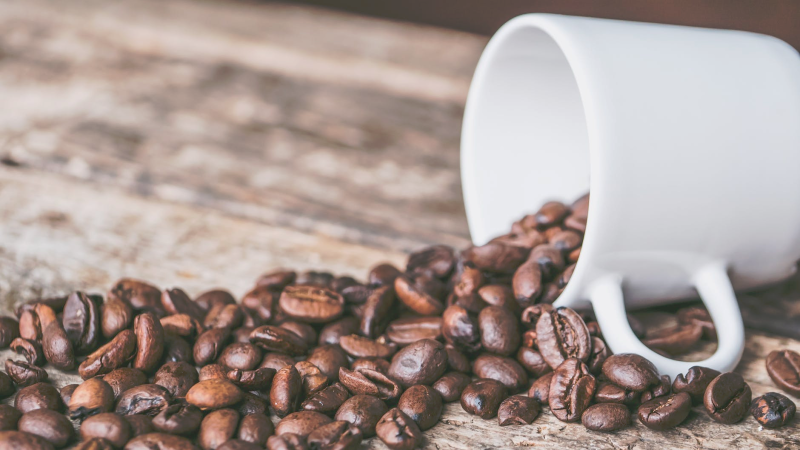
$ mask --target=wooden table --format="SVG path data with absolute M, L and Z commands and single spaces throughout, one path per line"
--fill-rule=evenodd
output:
M 315 268 L 363 277 L 370 266 L 385 260 L 402 266 L 407 251 L 436 242 L 463 248 L 469 241 L 460 190 L 458 144 L 463 105 L 472 72 L 486 37 L 290 5 L 176 0 L 82 1 L 8 0 L 0 4 L 0 301 L 5 312 L 21 300 L 78 289 L 104 292 L 117 277 L 130 276 L 147 279 L 163 287 L 180 286 L 193 294 L 219 285 L 243 295 L 259 274 L 276 267 Z M 596 434 L 543 413 L 532 425 L 505 427 L 464 414 L 458 404 L 448 404 L 442 422 L 426 433 L 429 449 L 524 447 L 553 448 L 798 448 L 797 421 L 780 431 L 761 430 L 751 418 L 736 426 L 715 425 L 699 408 L 680 428 L 664 433 L 652 432 L 638 424 L 616 434 Z M 764 370 L 763 357 L 774 348 L 800 349 L 799 341 L 748 331 L 747 347 L 740 369 L 756 395 L 776 389 Z M 798 303 L 785 302 L 779 309 L 796 313 Z M 58 386 L 76 378 L 72 375 L 57 375 Z M 368 448 L 386 448 L 374 438 Z

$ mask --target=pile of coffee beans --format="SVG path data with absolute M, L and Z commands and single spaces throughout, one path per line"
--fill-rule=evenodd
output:
M 7 360 L 0 376 L 0 398 L 16 395 L 13 406 L 0 405 L 0 449 L 53 449 L 75 444 L 85 450 L 143 450 L 358 449 L 363 440 L 377 435 L 390 449 L 414 449 L 424 444 L 423 432 L 439 422 L 445 403 L 458 402 L 467 413 L 498 421 L 500 426 L 531 424 L 545 408 L 563 422 L 581 422 L 587 429 L 608 432 L 630 426 L 632 411 L 647 428 L 665 430 L 683 423 L 694 404 L 703 404 L 710 417 L 721 423 L 737 423 L 749 412 L 765 427 L 779 427 L 792 420 L 796 405 L 782 394 L 770 393 L 751 401 L 751 390 L 741 376 L 696 366 L 674 380 L 659 375 L 651 362 L 634 354 L 611 354 L 592 315 L 551 305 L 567 284 L 578 259 L 588 211 L 588 194 L 569 206 L 553 201 L 513 225 L 511 232 L 484 245 L 457 252 L 447 246 L 433 246 L 411 254 L 404 270 L 382 263 L 368 272 L 366 282 L 325 272 L 280 270 L 263 275 L 238 302 L 225 290 L 211 290 L 193 298 L 179 288 L 162 289 L 140 280 L 121 279 L 104 296 L 77 292 L 61 297 L 38 299 L 18 306 L 15 317 L 0 317 L 0 348 L 10 347 L 20 358 Z M 631 327 L 653 349 L 671 355 L 684 353 L 701 339 L 716 340 L 715 326 L 704 308 L 678 310 L 675 327 L 650 332 L 632 316 Z M 779 387 L 797 396 L 800 391 L 800 356 L 790 351 L 772 353 L 767 362 L 769 373 Z M 76 371 L 84 381 L 57 389 L 49 381 L 46 365 L 64 372 Z

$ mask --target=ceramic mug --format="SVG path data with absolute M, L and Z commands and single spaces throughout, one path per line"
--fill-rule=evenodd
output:
M 614 353 L 633 352 L 649 358 L 662 373 L 674 376 L 697 364 L 728 372 L 736 366 L 744 349 L 744 330 L 734 291 L 780 281 L 792 274 L 800 253 L 800 58 L 792 47 L 776 38 L 745 32 L 529 13 L 509 21 L 489 42 L 477 67 L 466 104 L 461 147 L 463 189 L 472 239 L 478 245 L 508 231 L 511 223 L 550 199 L 568 202 L 590 191 L 591 199 L 583 247 L 572 278 L 556 302 L 557 306 L 584 307 L 591 303 L 607 343 Z M 715 354 L 702 362 L 680 362 L 656 354 L 637 340 L 626 319 L 626 307 L 645 307 L 701 296 L 717 328 L 719 343 Z

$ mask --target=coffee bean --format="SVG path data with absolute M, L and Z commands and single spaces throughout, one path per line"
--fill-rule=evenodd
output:
M 122 448 L 131 439 L 131 427 L 127 420 L 122 416 L 109 412 L 99 414 L 89 417 L 81 423 L 80 430 L 80 438 L 85 441 L 95 438 L 99 438 L 107 440 L 116 448 Z
M 125 420 L 129 423 L 131 430 L 132 437 L 140 436 L 146 434 L 150 433 L 154 431 L 152 424 L 152 420 L 149 416 L 139 414 L 133 415 L 123 416 Z
M 105 439 L 101 438 L 90 438 L 92 439 L 85 440 L 78 444 L 75 448 L 77 450 L 114 450 L 115 448 L 113 444 L 109 441 Z
M 750 407 L 750 412 L 755 419 L 762 425 L 768 428 L 779 428 L 789 423 L 794 417 L 796 410 L 796 406 L 793 401 L 783 395 L 778 393 L 770 392 L 754 399 Z
M 169 314 L 186 314 L 199 321 L 202 322 L 206 313 L 201 306 L 191 300 L 185 292 L 179 288 L 170 289 L 164 290 L 161 295 L 161 304 L 166 312 Z
M 660 382 L 651 388 L 645 391 L 641 394 L 640 401 L 644 403 L 654 398 L 664 396 L 670 394 L 671 388 L 671 381 L 669 375 L 662 375 L 660 378 Z
M 340 337 L 339 344 L 344 351 L 353 358 L 390 358 L 397 350 L 397 345 L 390 342 L 386 342 L 381 339 L 375 340 L 356 335 L 349 335 Z
M 532 398 L 523 396 L 516 395 L 508 398 L 500 404 L 497 415 L 500 426 L 531 424 L 536 418 L 540 412 L 541 408 L 539 402 Z
M 570 357 L 554 370 L 548 395 L 548 399 L 551 412 L 560 420 L 566 422 L 578 422 L 582 414 L 592 401 L 597 384 L 596 380 L 589 371 L 587 366 L 579 360 Z
M 310 324 L 289 320 L 285 320 L 280 323 L 279 327 L 292 332 L 298 336 L 310 347 L 316 344 L 317 340 L 316 330 Z
M 328 377 L 316 366 L 314 364 L 307 361 L 300 361 L 295 364 L 295 367 L 302 379 L 303 391 L 304 396 L 309 396 L 325 388 L 329 383 Z
M 199 382 L 190 388 L 185 397 L 187 402 L 196 406 L 202 410 L 217 409 L 224 408 L 235 404 L 243 398 L 243 392 L 234 384 L 229 381 L 222 379 L 210 379 Z
M 544 406 L 549 406 L 549 391 L 553 376 L 553 372 L 550 372 L 537 379 L 531 386 L 528 392 L 528 396 L 536 400 Z
M 319 345 L 332 344 L 339 344 L 340 337 L 358 333 L 360 326 L 360 320 L 357 318 L 348 316 L 328 324 L 320 330 L 318 341 Z
M 337 345 L 323 345 L 313 349 L 305 360 L 318 368 L 330 382 L 337 381 L 339 376 L 339 369 L 349 365 L 346 353 Z
M 658 397 L 639 406 L 638 411 L 638 417 L 641 423 L 652 430 L 663 431 L 675 427 L 685 420 L 691 410 L 691 400 L 690 395 L 684 392 L 661 397 Z
M 250 291 L 241 299 L 241 306 L 252 314 L 262 322 L 268 322 L 273 319 L 282 287 L 277 288 L 267 285 L 259 285 Z
M 268 351 L 285 353 L 293 356 L 298 355 L 302 355 L 307 352 L 308 346 L 303 339 L 291 331 L 274 326 L 266 325 L 254 329 L 250 336 L 251 342 Z
M 57 321 L 53 321 L 43 330 L 42 341 L 43 350 L 46 360 L 58 370 L 69 371 L 75 367 L 75 356 L 73 350 L 72 344 L 61 324 Z
M 324 414 L 331 415 L 335 413 L 339 408 L 350 396 L 349 392 L 342 384 L 337 382 L 312 395 L 300 405 L 300 409 L 319 412 Z
M 249 343 L 234 343 L 225 347 L 217 360 L 219 364 L 231 369 L 251 370 L 257 367 L 261 361 L 263 357 L 261 350 L 254 345 Z
M 602 339 L 592 336 L 592 350 L 589 358 L 587 362 L 590 372 L 595 375 L 599 375 L 602 371 L 602 367 L 606 359 L 611 356 L 611 352 Z
M 5 368 L 9 378 L 13 380 L 16 385 L 21 387 L 30 386 L 47 380 L 48 376 L 47 372 L 41 368 L 23 361 L 14 361 L 8 358 L 5 362 Z M 11 386 L 4 386 L 3 397 L 10 395 L 9 390 L 13 391 L 13 385 Z
M 531 330 L 535 330 L 538 320 L 544 313 L 548 313 L 553 310 L 553 306 L 548 304 L 537 304 L 526 307 L 522 312 L 521 317 L 521 323 L 524 328 Z
M 309 434 L 308 438 L 308 442 L 312 448 L 323 450 L 358 450 L 363 439 L 363 435 L 359 428 L 345 421 L 334 421 L 318 428 Z
M 431 387 L 424 385 L 415 385 L 408 388 L 400 397 L 397 407 L 416 423 L 419 427 L 423 431 L 433 427 L 438 422 L 443 410 L 443 404 L 441 395 Z
M 194 362 L 193 355 L 193 347 L 184 339 L 170 333 L 165 333 L 164 341 L 163 360 L 165 362 L 185 362 L 191 364 Z M 249 333 L 248 331 L 247 339 L 249 340 Z
M 442 318 L 438 317 L 409 317 L 395 320 L 390 323 L 386 330 L 387 337 L 399 345 L 407 345 L 422 339 L 439 339 L 442 335 Z
M 481 343 L 484 349 L 488 351 L 499 355 L 506 356 L 513 354 L 519 346 L 520 341 L 519 320 L 508 309 L 496 306 L 488 306 L 482 310 L 478 316 L 478 321 L 481 337 Z
M 671 355 L 678 355 L 686 352 L 699 341 L 702 335 L 703 331 L 702 327 L 693 323 L 686 325 L 680 325 L 647 333 L 647 337 L 641 341 L 646 345 L 655 350 L 659 350 Z
M 392 450 L 412 450 L 417 448 L 422 444 L 423 436 L 416 423 L 412 420 L 404 413 L 397 408 L 393 408 L 382 416 L 376 426 L 376 433 L 383 443 Z
M 102 333 L 101 325 L 100 302 L 96 302 L 87 295 L 79 291 L 71 294 L 68 298 L 64 306 L 62 324 L 67 336 L 74 347 L 75 354 L 80 355 L 87 355 L 93 351 L 98 347 Z
M 313 411 L 300 411 L 289 414 L 279 422 L 275 428 L 276 435 L 291 434 L 295 434 L 299 436 L 306 437 L 313 431 L 320 427 L 332 422 L 331 418 L 323 414 Z
M 268 411 L 267 401 L 258 396 L 251 393 L 244 393 L 243 398 L 236 406 L 239 413 L 243 416 L 254 414 L 260 414 L 267 413 Z M 263 395 L 261 392 L 259 395 Z
M 545 228 L 556 225 L 562 221 L 570 212 L 569 208 L 562 203 L 556 201 L 552 201 L 544 204 L 534 216 L 535 220 L 536 226 L 540 228 Z
M 82 420 L 86 418 L 97 414 L 109 412 L 113 410 L 115 397 L 111 386 L 102 379 L 98 378 L 92 378 L 85 381 L 78 386 L 73 393 L 68 404 L 69 416 L 75 420 Z
M 486 306 L 496 306 L 506 308 L 518 317 L 520 314 L 522 309 L 514 296 L 513 292 L 508 286 L 493 284 L 484 286 L 479 289 L 477 298 L 478 298 L 486 305 L 482 305 L 476 310 L 479 312 Z M 473 294 L 472 298 L 476 298 Z
M 428 273 L 438 278 L 445 278 L 451 273 L 456 261 L 454 251 L 451 247 L 440 245 L 434 245 L 415 252 L 409 256 L 406 271 L 409 272 L 419 272 Z
M 137 351 L 133 363 L 133 367 L 141 370 L 146 373 L 150 373 L 156 370 L 158 364 L 163 352 L 164 338 L 164 332 L 160 322 L 152 313 L 144 313 L 137 316 L 134 320 L 134 325 L 133 329 L 137 339 Z
M 291 318 L 310 323 L 326 323 L 336 319 L 344 312 L 344 300 L 340 294 L 329 289 L 308 285 L 306 286 L 287 286 L 283 291 L 279 299 L 279 304 L 282 310 Z
M 434 382 L 432 386 L 441 396 L 444 402 L 453 402 L 459 400 L 463 391 L 471 382 L 471 378 L 466 374 L 458 372 L 451 372 L 445 374 L 435 382 Z
M 375 266 L 369 271 L 368 278 L 368 283 L 372 285 L 388 286 L 392 286 L 395 279 L 402 273 L 395 266 L 389 263 L 383 263 Z
M 327 288 L 331 286 L 334 280 L 334 276 L 330 272 L 309 270 L 309 271 L 299 273 L 295 281 L 295 285 L 306 285 Z
M 35 306 L 31 305 L 29 309 L 21 311 L 19 318 L 18 332 L 20 337 L 30 340 L 41 341 L 42 335 L 42 330 L 41 323 L 35 310 Z M 8 332 L 13 332 L 13 325 L 10 321 L 5 321 L 5 326 Z
M 556 301 L 563 291 L 563 287 L 559 287 L 558 282 L 552 282 L 545 284 L 542 290 L 543 291 L 538 301 L 541 304 L 552 304 Z
M 39 342 L 18 337 L 13 340 L 10 344 L 10 348 L 16 353 L 23 356 L 29 364 L 37 366 L 43 366 L 46 362 L 41 344 Z
M 346 400 L 336 412 L 334 419 L 348 421 L 360 429 L 364 437 L 370 437 L 375 435 L 375 429 L 376 425 L 380 419 L 388 410 L 386 404 L 381 400 L 375 397 L 367 395 L 355 395 Z
M 747 413 L 750 406 L 752 395 L 750 387 L 744 380 L 741 375 L 734 373 L 723 373 L 710 382 L 706 389 L 704 396 L 704 405 L 710 417 L 719 423 L 730 424 L 738 422 L 744 418 Z
M 625 389 L 608 382 L 600 382 L 596 390 L 594 397 L 594 401 L 598 403 L 618 403 L 630 406 L 638 404 L 642 395 L 637 392 Z
M 239 440 L 255 444 L 263 448 L 270 436 L 274 434 L 274 425 L 267 415 L 263 413 L 257 413 L 243 416 L 239 424 L 236 436 Z
M 14 382 L 10 376 L 4 372 L 0 372 L 0 399 L 2 399 L 12 395 L 15 391 Z M 11 364 L 13 367 L 13 362 L 10 364 L 6 364 L 7 369 Z M 47 372 L 41 371 L 44 372 L 45 377 Z
M 124 450 L 197 450 L 197 447 L 193 445 L 189 439 L 183 437 L 162 433 L 155 432 L 144 434 L 133 438 L 125 445 Z
M 115 398 L 117 398 L 125 391 L 131 388 L 147 383 L 147 376 L 141 370 L 127 367 L 121 367 L 110 372 L 102 377 L 102 378 L 112 389 Z
M 528 378 L 526 373 L 522 366 L 513 359 L 489 354 L 482 354 L 475 359 L 473 363 L 472 370 L 478 378 L 484 378 L 493 379 L 500 382 L 512 393 L 517 392 L 528 384 Z
M 428 283 L 433 284 L 434 280 L 425 279 L 426 274 L 407 274 L 396 277 L 394 284 L 394 288 L 397 296 L 408 308 L 417 313 L 424 316 L 431 316 L 441 314 L 445 307 L 438 295 L 440 293 L 426 288 Z
M 179 402 L 170 405 L 160 411 L 152 420 L 152 426 L 156 431 L 173 434 L 189 436 L 197 431 L 203 419 L 203 414 L 201 410 L 195 406 L 187 403 Z
M 288 433 L 281 436 L 271 436 L 267 442 L 267 450 L 306 450 L 310 447 L 307 446 L 305 438 L 291 433 Z
M 341 293 L 350 311 L 354 311 L 354 307 L 364 304 L 369 297 L 376 288 L 376 286 L 369 286 L 359 284 L 347 287 L 341 291 Z M 393 286 L 394 282 L 390 285 Z M 353 315 L 359 315 L 358 313 Z
M 199 336 L 195 342 L 193 349 L 193 357 L 196 365 L 203 366 L 216 360 L 221 354 L 230 338 L 230 329 L 226 328 L 213 328 L 206 331 Z
M 122 415 L 143 414 L 153 416 L 157 414 L 171 402 L 171 396 L 165 388 L 155 384 L 144 384 L 127 390 L 121 394 L 117 402 L 115 413 Z
M 118 334 L 108 343 L 102 346 L 84 360 L 80 365 L 78 370 L 81 377 L 85 380 L 98 375 L 106 374 L 125 365 L 135 357 L 136 351 L 136 336 L 132 330 L 124 330 Z
M 233 437 L 237 429 L 239 419 L 239 415 L 235 410 L 228 408 L 213 411 L 206 415 L 201 422 L 197 440 L 200 447 L 204 450 L 213 450 Z
M 161 318 L 160 322 L 165 333 L 190 339 L 195 339 L 197 335 L 202 334 L 204 327 L 199 321 L 186 314 L 175 314 Z
M 551 372 L 552 368 L 549 366 L 540 353 L 532 348 L 526 347 L 520 347 L 517 353 L 517 360 L 528 373 L 535 377 L 540 377 L 546 373 Z
M 297 276 L 296 271 L 279 269 L 260 276 L 255 284 L 258 286 L 262 286 L 280 290 L 292 283 L 296 280 Z
M 270 390 L 270 402 L 275 412 L 279 417 L 283 417 L 297 410 L 298 405 L 301 400 L 302 388 L 302 379 L 299 373 L 293 365 L 282 367 L 275 375 Z
M 460 401 L 462 407 L 467 413 L 479 416 L 484 419 L 490 419 L 496 416 L 500 404 L 507 396 L 507 391 L 504 385 L 496 380 L 486 379 L 479 379 L 472 382 L 463 390 Z
M 22 412 L 13 407 L 9 405 L 4 404 L 0 404 L 0 431 L 16 430 L 19 419 L 22 415 Z
M 290 356 L 282 353 L 272 352 L 267 352 L 264 356 L 260 365 L 259 364 L 259 368 L 272 368 L 277 371 L 284 367 L 288 365 L 295 365 L 295 360 Z
M 498 273 L 513 273 L 526 259 L 529 253 L 528 249 L 494 242 L 478 247 L 470 247 L 462 252 L 462 257 L 467 261 L 471 262 L 479 269 L 483 271 Z
M 591 353 L 592 344 L 591 337 L 584 322 L 576 312 L 566 307 L 561 307 L 548 312 L 543 312 L 536 325 L 537 341 L 539 350 L 546 362 L 554 369 L 560 365 L 565 359 L 576 358 L 583 362 L 587 361 Z
M 47 409 L 39 409 L 23 414 L 17 425 L 18 431 L 27 433 L 38 436 L 48 441 L 56 448 L 62 448 L 71 440 L 74 434 L 74 430 L 71 422 L 63 414 Z
M 461 372 L 469 373 L 471 370 L 471 363 L 465 354 L 450 344 L 445 344 L 445 350 L 447 354 L 447 365 L 450 369 Z
M 659 383 L 660 379 L 656 368 L 650 361 L 636 354 L 618 354 L 608 357 L 602 366 L 602 374 L 613 383 L 623 388 L 637 392 L 641 392 Z
M 243 343 L 250 344 L 250 340 L 249 337 L 252 332 L 255 328 L 255 327 L 244 325 L 240 327 L 233 330 L 232 337 L 233 343 Z
M 703 337 L 708 340 L 715 341 L 717 340 L 717 335 L 715 327 L 710 315 L 706 308 L 699 306 L 691 307 L 679 309 L 677 312 L 677 319 L 680 324 L 701 326 Z
M 55 448 L 48 441 L 38 436 L 32 434 L 19 431 L 0 431 L 0 450 L 52 450 Z
M 447 367 L 447 353 L 442 344 L 437 341 L 429 339 L 422 339 L 401 349 L 392 359 L 387 375 L 404 387 L 420 384 L 431 384 L 443 375 Z
M 627 427 L 630 423 L 630 412 L 625 405 L 617 403 L 601 403 L 593 405 L 586 409 L 581 417 L 581 421 L 584 427 L 593 431 L 608 432 L 616 431 Z
M 209 311 L 214 307 L 220 305 L 235 305 L 236 303 L 235 299 L 231 293 L 223 289 L 213 289 L 202 293 L 195 298 L 194 302 L 204 310 Z
M 450 305 L 444 312 L 442 318 L 442 332 L 446 341 L 456 347 L 469 351 L 474 351 L 480 348 L 480 326 L 479 328 L 477 317 L 468 311 L 464 307 L 457 305 Z
M 398 384 L 382 373 L 367 369 L 359 369 L 355 371 L 351 371 L 343 367 L 340 370 L 339 378 L 341 383 L 354 395 L 371 395 L 384 400 L 393 400 L 398 398 L 402 390 Z
M 218 450 L 263 450 L 263 446 L 261 446 L 245 441 L 237 439 L 230 439 L 217 447 Z
M 376 371 L 387 375 L 390 365 L 390 364 L 387 360 L 379 358 L 360 358 L 353 361 L 351 365 L 351 370 L 356 371 L 362 369 L 367 369 Z
M 800 354 L 790 350 L 776 350 L 769 353 L 766 359 L 766 369 L 770 377 L 777 386 L 787 392 L 795 396 L 800 396 Z
M 371 338 L 376 338 L 385 330 L 392 309 L 395 304 L 395 294 L 392 286 L 383 286 L 375 289 L 368 297 L 365 303 L 359 328 L 360 333 L 365 336 Z
M 161 291 L 156 287 L 145 282 L 138 280 L 123 278 L 115 283 L 107 295 L 108 299 L 118 299 L 130 305 L 135 310 L 152 311 L 159 310 L 163 311 L 163 307 L 161 304 Z
M 72 395 L 79 385 L 77 384 L 68 384 L 59 389 L 59 393 L 62 399 L 62 401 L 65 405 L 69 405 Z
M 154 376 L 153 383 L 164 387 L 170 394 L 174 398 L 181 398 L 185 396 L 191 387 L 199 381 L 196 369 L 190 364 L 183 362 L 168 362 L 161 366 Z
M 484 283 L 485 279 L 481 271 L 471 262 L 466 261 L 459 265 L 458 273 L 455 276 L 453 290 L 456 296 L 466 296 L 476 294 Z
M 40 382 L 23 388 L 19 390 L 14 400 L 14 407 L 23 414 L 38 409 L 48 409 L 59 412 L 63 410 L 64 406 L 59 393 L 55 387 L 47 383 Z

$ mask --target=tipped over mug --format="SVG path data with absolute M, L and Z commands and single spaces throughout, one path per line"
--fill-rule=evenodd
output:
M 663 374 L 674 376 L 697 364 L 728 372 L 740 361 L 744 346 L 744 328 L 734 291 L 778 282 L 792 274 L 800 254 L 800 59 L 796 51 L 780 39 L 753 33 L 531 13 L 511 20 L 490 40 L 477 66 L 467 101 L 462 132 L 461 159 L 464 196 L 471 235 L 476 246 L 506 232 L 512 222 L 549 200 L 570 201 L 589 191 L 591 199 L 583 245 L 573 275 L 554 305 L 578 308 L 592 306 L 608 346 L 616 353 L 637 353 L 651 360 Z M 659 355 L 642 344 L 628 325 L 625 310 L 668 303 L 700 295 L 718 329 L 717 351 L 703 362 L 681 362 Z

